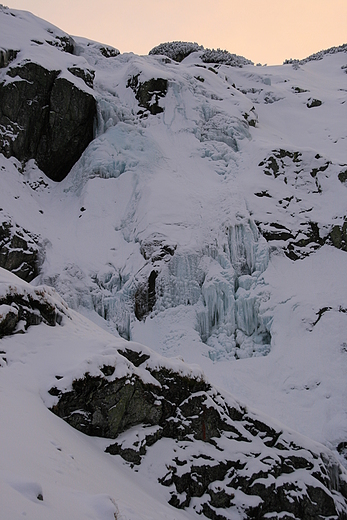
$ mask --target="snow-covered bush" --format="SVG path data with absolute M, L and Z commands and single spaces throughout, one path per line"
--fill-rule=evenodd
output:
M 245 65 L 251 65 L 255 64 L 252 61 L 245 58 L 229 52 L 225 50 L 223 50 L 219 49 L 205 49 L 205 52 L 202 54 L 201 59 L 204 63 L 218 63 L 237 67 L 241 67 Z
M 205 63 L 218 63 L 232 66 L 241 67 L 249 64 L 253 65 L 253 62 L 245 58 L 221 49 L 206 49 L 195 42 L 190 42 L 174 41 L 160 44 L 149 51 L 149 55 L 164 55 L 178 62 L 180 62 L 192 53 L 199 51 L 204 51 L 200 59 Z
M 311 61 L 321 60 L 326 55 L 331 54 L 335 54 L 341 52 L 347 52 L 347 44 L 344 44 L 339 46 L 326 49 L 313 54 L 301 60 L 295 59 L 287 59 L 283 62 L 284 66 L 286 64 L 304 64 Z
M 200 50 L 204 50 L 204 47 L 200 45 L 195 42 L 190 42 L 175 41 L 163 43 L 155 47 L 149 51 L 149 55 L 164 55 L 178 62 L 180 62 L 193 52 L 196 52 Z

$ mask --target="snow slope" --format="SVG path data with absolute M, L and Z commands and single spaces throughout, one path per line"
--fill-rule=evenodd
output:
M 255 435 L 252 429 L 248 432 L 246 414 L 238 426 L 242 432 L 242 438 L 234 440 L 236 429 L 210 443 L 196 440 L 165 438 L 151 447 L 141 467 L 127 464 L 121 458 L 102 452 L 114 440 L 89 437 L 77 431 L 48 410 L 57 404 L 57 386 L 61 392 L 71 391 L 73 381 L 84 377 L 87 372 L 90 378 L 103 376 L 105 367 L 113 367 L 113 373 L 107 379 L 129 377 L 129 385 L 133 375 L 140 377 L 144 383 L 161 386 L 150 373 L 149 368 L 157 370 L 162 367 L 183 377 L 204 381 L 205 376 L 197 366 L 188 366 L 177 358 L 165 359 L 143 346 L 114 337 L 74 311 L 68 309 L 59 296 L 50 288 L 43 286 L 34 288 L 0 268 L 0 287 L 2 300 L 5 296 L 38 298 L 61 313 L 62 319 L 54 327 L 44 323 L 19 330 L 13 335 L 1 339 L 2 357 L 0 396 L 2 415 L 0 452 L 1 456 L 0 482 L 1 518 L 59 519 L 63 515 L 77 519 L 87 518 L 105 520 L 124 518 L 128 520 L 196 518 L 196 513 L 206 496 L 197 495 L 187 513 L 166 504 L 172 494 L 165 483 L 175 462 L 182 472 L 189 459 L 193 465 L 218 462 L 222 465 L 229 458 L 247 466 L 239 473 L 244 477 L 258 473 L 282 458 L 288 449 L 293 461 L 309 457 L 309 463 L 315 471 L 311 476 L 301 464 L 296 471 L 289 467 L 278 479 L 278 487 L 284 480 L 288 481 L 293 497 L 290 502 L 313 486 L 324 487 L 321 479 L 314 478 L 321 470 L 324 479 L 328 471 L 345 486 L 347 475 L 327 449 L 252 410 L 247 410 L 247 416 L 255 423 L 280 432 L 276 434 L 277 454 L 267 435 Z M 233 505 L 225 509 L 226 519 L 235 520 L 245 518 L 244 509 L 262 502 L 260 498 L 244 491 L 241 486 L 232 493 Z M 208 399 L 213 408 L 218 406 L 226 412 L 226 404 L 240 413 L 243 407 L 230 396 L 210 387 Z M 117 437 L 117 441 L 124 446 L 131 445 L 155 427 L 137 425 Z M 329 489 L 324 488 L 340 513 L 346 509 L 346 502 L 331 479 Z M 128 349 L 146 355 L 145 367 L 132 364 L 122 353 Z M 226 482 L 217 479 L 213 487 L 217 497 Z M 20 308 L 23 304 L 11 303 L 10 309 Z M 275 477 L 268 475 L 269 485 Z
M 273 67 L 246 65 L 241 68 L 202 62 L 202 51 L 192 53 L 179 64 L 162 55 L 137 56 L 130 53 L 106 58 L 99 45 L 88 40 L 75 38 L 74 54 L 62 52 L 51 44 L 33 45 L 33 38 L 45 39 L 47 27 L 62 38 L 61 31 L 28 14 L 14 11 L 9 32 L 9 10 L 0 9 L 1 49 L 15 48 L 20 51 L 12 64 L 20 64 L 29 57 L 48 68 L 58 67 L 64 70 L 74 65 L 95 71 L 93 91 L 98 103 L 98 119 L 94 139 L 62 183 L 53 183 L 30 161 L 23 165 L 15 159 L 0 155 L 2 222 L 11 222 L 38 237 L 42 253 L 40 275 L 33 283 L 52 285 L 70 306 L 114 334 L 145 344 L 166 357 L 179 356 L 189 363 L 198 363 L 212 382 L 246 403 L 333 450 L 345 465 L 345 458 L 335 450 L 347 441 L 346 370 L 347 281 L 345 276 L 346 252 L 343 250 L 343 225 L 346 223 L 347 54 L 342 46 L 339 52 L 322 54 L 320 58 Z M 37 411 L 49 433 L 42 441 L 47 457 L 62 458 L 48 439 L 57 427 L 66 441 L 65 460 L 57 465 L 70 464 L 68 443 L 75 442 L 80 466 L 72 463 L 73 470 L 63 469 L 63 480 L 84 473 L 87 489 L 98 496 L 88 499 L 89 507 L 112 511 L 112 502 L 102 492 L 125 504 L 134 500 L 127 490 L 126 477 L 120 478 L 118 498 L 109 483 L 114 466 L 120 463 L 105 458 L 105 476 L 100 486 L 87 488 L 93 478 L 93 443 L 59 422 L 32 396 L 37 374 L 44 368 L 48 372 L 49 355 L 25 376 L 20 360 L 27 341 L 34 348 L 36 335 L 43 335 L 33 329 L 11 341 L 18 350 L 12 371 L 33 380 L 3 407 L 18 406 L 20 415 L 32 405 L 41 409 Z M 39 443 L 28 460 L 24 448 L 19 457 L 15 487 L 40 493 Z M 25 446 L 25 441 L 7 436 L 8 454 L 16 451 L 14 444 Z M 24 484 L 17 484 L 18 474 L 26 474 L 26 467 L 38 468 Z M 148 518 L 173 514 L 154 505 Z M 83 352 L 86 360 L 93 348 L 92 338 Z M 61 503 L 60 489 L 52 497 L 52 505 Z M 80 495 L 74 493 L 71 499 L 78 507 Z M 78 327 L 93 327 L 80 318 Z M 0 69 L 0 81 L 4 80 L 7 68 Z M 150 81 L 160 78 L 162 90 Z M 342 232 L 341 244 L 331 238 Z M 25 435 L 17 422 L 12 428 Z M 6 484 L 9 493 L 13 493 L 13 486 Z M 11 470 L 9 459 L 4 470 Z M 176 518 L 186 513 L 175 511 Z
M 125 340 L 116 339 L 73 311 L 66 311 L 62 326 L 51 327 L 45 324 L 29 328 L 26 333 L 1 339 L 1 349 L 6 355 L 6 362 L 1 369 L 0 400 L 3 419 L 1 423 L 1 456 L 0 481 L 1 519 L 28 518 L 49 520 L 64 517 L 77 519 L 87 518 L 109 520 L 116 518 L 138 519 L 173 518 L 171 509 L 159 495 L 156 499 L 155 485 L 151 485 L 144 479 L 139 481 L 134 473 L 117 458 L 103 453 L 94 440 L 76 431 L 49 411 L 53 399 L 47 391 L 62 373 L 67 379 L 78 376 L 78 370 L 98 370 L 98 364 L 112 357 Z M 21 282 L 14 276 L 1 269 L 1 289 L 10 287 L 19 294 L 28 290 L 26 282 Z M 175 510 L 174 517 L 178 519 L 187 518 L 185 514 Z M 53 297 L 53 302 L 60 307 L 61 301 L 58 296 Z

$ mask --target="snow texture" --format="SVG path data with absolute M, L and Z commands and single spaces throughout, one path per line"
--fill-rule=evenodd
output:
M 72 380 L 105 360 L 121 337 L 146 345 L 161 355 L 197 364 L 213 384 L 290 428 L 328 447 L 346 465 L 344 456 L 347 440 L 346 387 L 347 353 L 347 285 L 345 273 L 347 236 L 346 175 L 346 46 L 320 53 L 293 66 L 255 67 L 247 62 L 233 68 L 217 60 L 211 65 L 202 61 L 203 50 L 190 52 L 180 64 L 154 52 L 147 56 L 119 54 L 116 49 L 81 38 L 74 38 L 32 14 L 0 6 L 0 82 L 4 81 L 8 68 L 30 60 L 52 70 L 61 70 L 76 86 L 94 94 L 99 107 L 94 139 L 61 184 L 49 180 L 32 160 L 24 164 L 0 154 L 1 187 L 0 217 L 32 237 L 40 237 L 40 274 L 25 290 L 28 295 L 44 284 L 54 288 L 73 310 L 64 310 L 63 326 L 52 329 L 44 324 L 1 340 L 1 411 L 7 422 L 1 426 L 1 513 L 6 519 L 20 517 L 24 511 L 30 519 L 83 518 L 113 519 L 118 504 L 121 519 L 190 518 L 190 513 L 172 509 L 158 492 L 158 484 L 132 472 L 118 460 L 100 452 L 97 439 L 87 439 L 46 410 L 53 402 L 46 396 L 54 378 L 64 375 L 61 384 L 72 385 Z M 95 73 L 92 89 L 67 69 L 75 67 Z M 151 81 L 161 79 L 167 91 L 153 90 Z M 141 89 L 141 102 L 130 85 L 135 77 Z M 1 271 L 4 281 L 18 288 L 19 282 Z M 1 316 L 8 316 L 10 304 L 1 305 Z M 154 116 L 150 108 L 155 104 L 160 108 Z M 91 318 L 95 326 L 74 311 Z M 45 293 L 56 302 L 57 294 Z

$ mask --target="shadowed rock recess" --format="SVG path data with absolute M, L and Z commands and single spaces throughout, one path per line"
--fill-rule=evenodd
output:
M 35 63 L 27 62 L 16 66 L 9 66 L 4 78 L 0 85 L 0 152 L 7 157 L 13 156 L 24 162 L 30 159 L 35 159 L 40 169 L 50 178 L 55 181 L 61 181 L 68 173 L 93 138 L 94 122 L 96 115 L 96 102 L 93 95 L 79 88 L 72 82 L 63 77 L 59 77 L 60 70 L 48 70 Z M 84 75 L 83 80 L 92 87 L 92 77 Z M 82 77 L 79 70 L 69 70 L 74 76 Z
M 102 376 L 87 375 L 73 382 L 71 391 L 63 392 L 54 386 L 49 392 L 59 398 L 51 410 L 77 429 L 89 435 L 114 439 L 105 450 L 109 453 L 118 454 L 141 473 L 142 466 L 155 465 L 160 476 L 158 481 L 169 491 L 168 500 L 171 505 L 179 509 L 190 508 L 212 520 L 226 520 L 234 517 L 254 519 L 274 518 L 311 520 L 316 519 L 346 519 L 347 476 L 326 448 L 279 426 L 240 405 L 229 396 L 223 395 L 202 378 L 185 375 L 166 366 L 151 362 L 151 351 L 125 347 L 117 351 L 130 362 L 129 374 L 119 378 L 115 377 L 117 365 L 100 367 Z

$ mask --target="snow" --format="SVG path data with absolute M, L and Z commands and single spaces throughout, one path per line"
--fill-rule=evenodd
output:
M 74 430 L 48 410 L 55 398 L 46 393 L 52 384 L 67 389 L 74 379 L 88 370 L 91 374 L 99 372 L 98 367 L 117 359 L 116 370 L 118 377 L 129 370 L 130 363 L 118 353 L 118 349 L 129 345 L 123 340 L 117 339 L 70 310 L 70 319 L 64 319 L 63 324 L 52 328 L 44 325 L 29 328 L 25 334 L 2 339 L 2 347 L 6 352 L 7 364 L 1 368 L 0 397 L 0 406 L 6 421 L 2 421 L 1 432 L 1 464 L 0 479 L 1 515 L 3 519 L 23 516 L 48 520 L 61 518 L 61 515 L 102 520 L 112 520 L 118 514 L 118 518 L 137 519 L 173 518 L 169 507 L 163 500 L 156 501 L 155 486 L 147 486 L 145 479 L 139 481 L 117 458 L 104 454 L 93 440 Z M 177 359 L 167 365 L 186 374 L 201 374 L 197 368 L 188 367 Z M 0 268 L 1 285 L 13 284 L 15 276 Z M 30 286 L 24 282 L 18 282 L 22 290 L 30 291 Z M 146 352 L 146 347 L 133 344 L 131 348 Z M 186 518 L 185 513 L 176 512 L 175 519 Z M 156 366 L 156 358 L 153 352 L 152 367 Z M 146 370 L 135 369 L 145 377 Z M 53 291 L 49 288 L 41 288 L 42 292 Z M 158 384 L 152 377 L 150 382 Z
M 38 18 L 30 13 L 7 8 L 1 5 L 0 10 L 1 22 L 0 45 L 0 51 L 16 51 L 17 54 L 14 60 L 9 63 L 11 67 L 31 61 L 49 70 L 58 70 L 62 71 L 61 77 L 64 77 L 81 89 L 93 95 L 93 92 L 81 79 L 68 72 L 67 69 L 73 67 L 84 69 L 88 64 L 85 58 L 81 58 L 68 52 L 64 52 L 67 43 L 73 46 L 74 42 L 70 36 L 51 24 Z M 5 75 L 5 71 L 0 71 L 0 81 L 10 82 L 14 80 Z
M 2 341 L 8 365 L 1 365 L 0 400 L 6 423 L 1 426 L 0 500 L 4 519 L 18 517 L 52 520 L 60 517 L 112 519 L 114 514 L 127 520 L 191 517 L 187 512 L 173 510 L 145 477 L 134 474 L 116 458 L 101 453 L 96 442 L 73 430 L 48 411 L 47 391 L 54 380 L 57 388 L 70 388 L 73 378 L 88 372 L 97 374 L 101 364 L 117 358 L 117 376 L 130 368 L 115 351 L 125 344 L 119 335 L 142 344 L 135 348 L 145 351 L 146 346 L 169 358 L 173 368 L 207 379 L 249 405 L 332 449 L 347 438 L 346 330 L 347 310 L 346 253 L 326 244 L 315 252 L 307 245 L 304 258 L 293 262 L 281 252 L 282 241 L 266 242 L 254 222 L 282 224 L 298 232 L 311 222 L 317 222 L 323 237 L 336 225 L 342 225 L 347 214 L 345 185 L 338 180 L 338 174 L 346 168 L 347 111 L 346 97 L 345 52 L 323 52 L 294 66 L 258 67 L 246 63 L 240 68 L 219 63 L 211 69 L 201 61 L 201 51 L 192 53 L 181 63 L 169 62 L 158 55 L 143 57 L 127 54 L 107 58 L 100 54 L 100 44 L 77 37 L 74 56 L 47 43 L 69 35 L 30 14 L 0 7 L 0 49 L 21 51 L 10 66 L 24 63 L 29 58 L 52 70 L 62 70 L 63 76 L 97 97 L 99 116 L 96 135 L 66 179 L 59 184 L 50 181 L 31 160 L 23 167 L 16 159 L 0 156 L 1 182 L 0 205 L 2 218 L 40 237 L 45 253 L 40 276 L 31 287 L 1 269 L 0 294 L 4 295 L 9 287 L 38 296 L 41 284 L 52 285 L 70 306 L 103 327 L 104 331 L 67 308 L 61 297 L 48 289 L 44 295 L 64 312 L 63 326 L 50 330 L 45 324 Z M 168 94 L 160 100 L 164 113 L 141 118 L 134 92 L 126 86 L 129 79 L 138 74 L 140 83 L 156 77 L 168 80 Z M 155 307 L 142 322 L 135 318 L 132 304 L 139 284 L 146 284 L 151 271 L 157 271 Z M 280 149 L 301 154 L 300 172 L 295 162 L 287 156 L 277 178 L 265 175 L 259 164 Z M 95 69 L 94 91 L 66 70 L 73 66 Z M 307 108 L 309 98 L 322 100 L 321 107 Z M 327 169 L 313 177 L 310 172 L 327 164 Z M 2 316 L 14 308 L 1 305 Z M 1 69 L 0 82 L 5 78 L 6 69 Z M 181 359 L 196 366 L 186 368 Z M 254 127 L 247 124 L 254 117 Z

